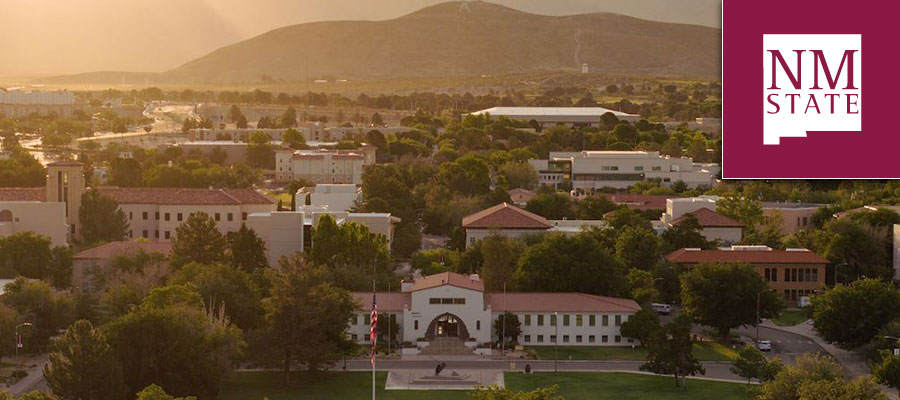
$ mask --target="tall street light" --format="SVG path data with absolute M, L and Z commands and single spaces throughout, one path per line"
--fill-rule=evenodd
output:
M 16 325 L 15 330 L 15 341 L 16 339 L 15 348 L 15 355 L 17 363 L 19 360 L 18 352 L 20 347 L 22 347 L 22 344 L 20 338 L 19 331 L 18 331 L 20 327 L 27 326 L 32 326 L 32 323 L 28 322 L 26 322 Z
M 555 328 L 554 345 L 554 372 L 558 372 L 558 342 L 559 338 L 558 331 L 559 321 L 558 316 L 558 312 L 554 312 L 554 324 Z

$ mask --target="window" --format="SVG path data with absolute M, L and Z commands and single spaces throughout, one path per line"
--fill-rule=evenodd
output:
M 155 212 L 155 220 L 157 220 L 157 222 L 160 218 L 160 214 L 159 212 Z
M 232 213 L 228 213 L 227 216 L 227 220 L 228 222 L 232 222 L 233 220 L 233 215 Z
M 242 220 L 247 220 L 247 214 L 248 216 L 247 212 L 242 212 Z
M 602 326 L 608 326 L 609 322 L 609 316 L 607 315 L 603 315 L 602 318 Z
M 359 321 L 358 322 L 359 316 L 357 315 L 353 315 L 355 316 L 351 317 L 351 324 L 353 325 L 357 325 Z
M 132 220 L 133 219 L 132 216 L 133 215 L 132 212 L 129 212 L 129 220 Z
M 420 321 L 416 320 L 414 322 L 414 330 L 418 330 L 419 328 L 419 322 Z
M 786 282 L 790 282 L 791 280 L 790 269 L 785 269 L 784 272 L 784 281 Z
M 177 221 L 181 222 L 183 219 L 183 214 L 181 213 L 177 213 Z
M 170 239 L 170 233 L 169 231 L 165 231 L 164 234 L 164 238 L 166 239 Z
M 524 325 L 526 326 L 530 326 L 531 324 L 531 315 L 529 314 L 525 314 L 524 317 Z
M 569 326 L 570 324 L 570 315 L 566 314 L 563 317 L 563 326 Z
M 358 341 L 358 335 L 356 334 L 351 334 L 351 340 L 354 341 Z
M 596 316 L 594 315 L 589 315 L 589 326 L 593 326 L 592 327 L 596 325 Z
M 158 238 L 160 237 L 159 230 L 155 230 L 154 234 L 154 238 L 156 239 L 160 239 Z
M 617 335 L 616 334 L 614 339 L 615 343 L 620 343 L 621 341 L 621 336 Z
M 480 330 L 481 325 L 481 321 L 479 320 L 477 320 L 476 323 L 476 330 Z
M 652 171 L 661 171 L 661 166 L 653 166 L 652 169 Z
M 622 322 L 622 316 L 620 315 L 615 315 L 615 326 L 620 326 Z
M 149 213 L 145 211 L 145 212 L 142 213 L 142 219 L 144 220 L 148 220 L 149 214 Z
M 369 314 L 365 314 L 364 317 L 364 325 L 370 325 L 371 321 L 371 315 Z
M 544 315 L 540 314 L 538 315 L 537 316 L 537 325 L 539 326 L 543 326 L 544 324 Z
M 453 300 L 453 304 L 465 304 L 465 298 L 454 298 Z
M 576 335 L 576 343 L 581 343 L 583 342 L 583 338 L 582 335 Z
M 441 303 L 441 299 L 439 298 L 430 298 L 429 300 L 429 304 L 439 304 Z
M 589 335 L 588 338 L 588 342 L 591 343 L 595 343 L 596 340 L 595 335 Z
M 542 335 L 537 335 L 537 342 L 539 343 L 543 343 L 544 341 L 544 336 Z
M 601 340 L 602 343 L 608 343 L 608 335 L 602 335 Z
M 149 235 L 148 230 L 143 230 L 142 233 L 142 237 L 147 238 L 149 238 Z
M 551 314 L 550 317 L 550 326 L 556 326 L 557 324 L 557 315 L 555 314 Z
M 557 341 L 557 336 L 555 335 L 550 335 L 550 342 L 552 343 L 556 343 Z
M 563 341 L 564 343 L 568 343 L 570 340 L 569 335 L 564 335 L 563 337 Z
M 583 315 L 579 314 L 577 315 L 576 316 L 576 326 L 583 326 Z
M 802 224 L 803 226 L 807 226 L 808 224 L 808 217 L 803 217 L 802 220 Z
M 634 169 L 634 171 L 643 171 L 644 169 L 644 167 L 642 166 L 635 166 Z
M 530 343 L 531 339 L 531 336 L 529 335 L 524 335 L 524 342 L 526 343 Z
M 170 221 L 170 213 L 165 213 L 164 216 L 164 220 L 166 221 Z
M 215 221 L 220 221 L 221 217 L 220 218 L 220 213 L 215 213 L 214 216 Z

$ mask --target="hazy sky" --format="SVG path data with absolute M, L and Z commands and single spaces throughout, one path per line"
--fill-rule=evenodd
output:
M 159 71 L 169 69 L 221 47 L 286 25 L 323 20 L 377 20 L 394 18 L 443 1 L 439 0 L 0 0 L 0 76 L 24 76 L 86 72 L 102 70 Z M 720 26 L 720 0 L 493 0 L 493 2 L 534 13 L 550 15 L 564 15 L 603 11 L 619 13 L 654 20 Z

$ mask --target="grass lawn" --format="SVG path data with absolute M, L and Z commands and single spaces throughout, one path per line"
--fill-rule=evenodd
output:
M 674 387 L 673 378 L 621 373 L 564 372 L 560 373 L 539 373 L 528 375 L 517 373 L 506 373 L 505 378 L 507 389 L 528 390 L 555 384 L 559 386 L 559 393 L 568 400 L 587 399 L 609 400 L 654 399 L 664 400 L 671 399 L 713 399 L 717 400 L 748 399 L 745 386 L 741 384 L 690 380 L 686 389 Z M 311 400 L 326 399 L 363 399 L 371 396 L 371 374 L 366 372 L 332 372 L 320 373 L 313 377 L 296 376 L 292 385 L 286 389 L 282 387 L 279 372 L 241 372 L 233 375 L 220 390 L 219 400 L 260 400 L 265 397 L 270 400 L 307 399 Z M 377 372 L 377 395 L 379 399 L 465 400 L 470 398 L 466 391 L 383 391 L 387 372 Z
M 629 347 L 578 346 L 558 346 L 558 357 L 562 360 L 594 360 L 641 361 L 646 359 L 647 355 L 646 348 L 638 347 L 633 350 Z M 694 342 L 694 354 L 700 361 L 729 361 L 736 356 L 736 352 L 729 347 L 717 342 Z M 554 359 L 554 346 L 529 346 L 528 349 L 534 350 L 539 359 Z
M 775 324 L 779 326 L 793 326 L 801 323 L 806 321 L 808 317 L 805 310 L 784 310 L 778 317 L 770 320 Z

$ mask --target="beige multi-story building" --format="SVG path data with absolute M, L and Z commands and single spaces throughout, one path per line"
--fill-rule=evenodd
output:
M 821 204 L 780 202 L 762 202 L 762 209 L 764 217 L 769 218 L 781 218 L 781 232 L 786 235 L 813 228 L 812 218 L 820 208 L 825 205 Z
M 142 253 L 151 257 L 152 267 L 158 269 L 164 269 L 171 252 L 171 242 L 121 241 L 108 243 L 79 252 L 72 257 L 72 281 L 73 289 L 78 292 L 90 292 L 98 289 L 95 277 L 109 269 L 112 262 L 118 257 L 133 257 Z
M 330 151 L 324 150 L 317 151 L 282 149 L 275 150 L 275 173 L 276 181 L 283 182 L 300 179 L 304 179 L 317 184 L 353 184 L 358 185 L 362 183 L 363 166 L 375 163 L 375 153 L 374 146 L 367 146 L 360 150 L 334 150 Z
M 582 151 L 580 152 L 550 152 L 548 160 L 530 160 L 529 162 L 538 173 L 540 185 L 556 186 L 565 182 L 571 182 L 573 190 L 584 193 L 592 193 L 603 188 L 627 188 L 640 181 L 659 179 L 663 185 L 668 186 L 680 180 L 690 187 L 714 184 L 716 175 L 704 169 L 696 168 L 691 158 L 683 157 L 673 157 L 662 155 L 658 152 L 638 151 Z
M 136 188 L 98 187 L 93 189 L 116 200 L 124 213 L 129 226 L 127 233 L 129 238 L 143 237 L 147 239 L 167 241 L 174 239 L 177 227 L 193 213 L 203 212 L 216 220 L 219 230 L 223 233 L 237 231 L 249 214 L 276 210 L 275 201 L 252 189 L 229 189 L 161 188 Z M 83 164 L 75 161 L 63 161 L 48 164 L 48 178 L 46 188 L 0 188 L 0 198 L 12 202 L 28 201 L 61 205 L 64 214 L 57 224 L 66 226 L 71 239 L 80 237 L 80 209 L 82 196 L 86 191 L 83 176 Z M 47 222 L 48 228 L 55 225 Z

